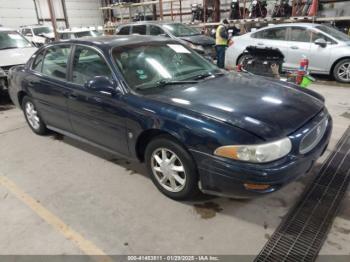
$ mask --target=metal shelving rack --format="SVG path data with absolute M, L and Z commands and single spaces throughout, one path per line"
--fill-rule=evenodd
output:
M 159 19 L 162 20 L 164 15 L 163 12 L 163 3 L 170 3 L 170 14 L 173 20 L 175 15 L 173 11 L 174 6 L 173 5 L 174 2 L 179 2 L 179 13 L 181 23 L 182 21 L 182 0 L 154 0 L 150 1 L 145 1 L 138 3 L 117 3 L 109 5 L 105 7 L 101 7 L 98 9 L 103 10 L 117 10 L 119 11 L 119 15 L 117 18 L 123 23 L 125 19 L 130 20 L 133 16 L 133 12 L 136 8 L 138 11 L 140 7 L 143 9 L 143 13 L 145 17 L 146 15 L 147 9 L 151 7 L 151 6 L 158 5 L 159 7 Z M 123 9 L 129 9 L 129 15 L 125 16 L 123 12 Z
M 311 16 L 313 17 L 307 16 L 297 16 L 299 17 L 281 18 L 276 18 L 268 17 L 264 18 L 246 19 L 229 20 L 230 25 L 235 26 L 233 25 L 238 25 L 242 27 L 249 26 L 253 26 L 259 24 L 276 24 L 283 23 L 306 22 L 313 23 L 318 22 L 322 22 L 320 23 L 329 22 L 350 21 L 350 16 L 334 17 L 321 17 Z M 199 28 L 209 28 L 218 26 L 221 23 L 217 22 L 215 23 L 187 23 L 188 25 Z

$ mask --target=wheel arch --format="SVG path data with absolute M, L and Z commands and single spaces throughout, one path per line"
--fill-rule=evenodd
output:
M 22 102 L 24 97 L 28 95 L 27 92 L 26 92 L 22 90 L 18 92 L 17 96 L 18 102 L 20 107 L 22 108 Z
M 178 143 L 186 148 L 180 138 L 175 134 L 171 132 L 160 129 L 147 129 L 142 132 L 137 138 L 135 145 L 135 150 L 137 158 L 140 162 L 144 162 L 145 151 L 148 144 L 153 140 L 158 137 L 166 137 Z
M 237 58 L 235 62 L 236 67 L 237 66 L 239 61 L 240 60 L 242 56 L 246 55 L 247 53 L 242 52 Z

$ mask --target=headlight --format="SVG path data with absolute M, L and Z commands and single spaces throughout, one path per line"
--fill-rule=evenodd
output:
M 189 43 L 189 47 L 197 51 L 205 52 L 204 51 L 204 50 L 203 46 L 199 45 L 194 45 L 196 44 Z
M 285 138 L 280 140 L 268 143 L 255 145 L 241 145 L 223 146 L 216 149 L 214 153 L 215 155 L 233 159 L 243 161 L 255 163 L 264 163 L 273 161 L 283 157 L 288 154 L 291 150 L 292 146 L 291 142 L 289 138 Z

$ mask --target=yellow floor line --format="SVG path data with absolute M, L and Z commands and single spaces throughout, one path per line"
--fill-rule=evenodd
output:
M 92 256 L 103 256 L 101 257 L 95 257 L 100 261 L 112 261 L 112 259 L 105 254 L 102 250 L 64 223 L 63 221 L 48 210 L 37 201 L 18 187 L 15 183 L 8 179 L 6 176 L 0 175 L 0 184 L 7 189 L 30 208 L 39 216 L 45 221 L 49 224 L 55 228 L 69 240 L 73 242 L 81 251 L 87 255 Z

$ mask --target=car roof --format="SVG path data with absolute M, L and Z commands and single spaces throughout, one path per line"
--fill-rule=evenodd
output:
M 37 24 L 35 25 L 27 25 L 19 27 L 22 29 L 27 28 L 37 28 L 48 27 L 52 27 L 48 25 L 43 25 Z
M 58 33 L 72 33 L 87 32 L 97 30 L 95 29 L 84 27 L 81 28 L 74 28 L 61 30 L 57 30 Z
M 83 44 L 97 47 L 102 48 L 109 48 L 128 45 L 136 44 L 140 44 L 150 42 L 171 42 L 175 41 L 165 37 L 157 36 L 135 35 L 105 35 L 107 36 L 89 37 L 84 37 L 76 39 L 66 40 L 61 41 L 55 43 L 58 44 L 64 42 L 64 43 Z
M 179 24 L 180 22 L 164 21 L 137 21 L 139 22 L 127 23 L 119 25 L 121 27 L 125 26 L 140 25 L 148 24 L 161 25 L 175 24 Z
M 289 26 L 310 27 L 315 27 L 321 24 L 313 23 L 280 23 L 282 24 L 270 25 L 266 27 L 260 28 L 263 29 L 275 27 L 282 27 Z

